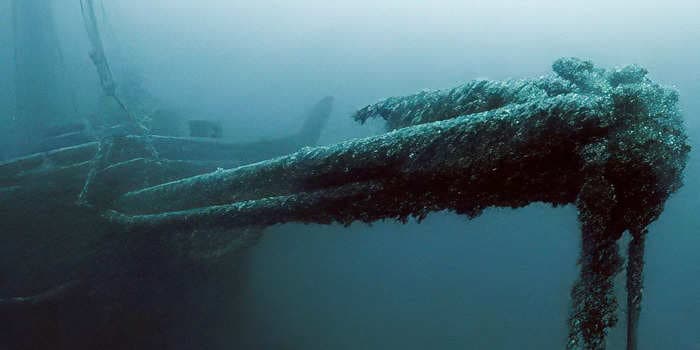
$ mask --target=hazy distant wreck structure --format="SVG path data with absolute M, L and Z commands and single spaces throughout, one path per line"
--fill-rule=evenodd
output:
M 186 257 L 216 256 L 221 247 L 239 244 L 269 226 L 291 222 L 329 224 L 415 218 L 421 219 L 433 211 L 448 210 L 475 218 L 487 207 L 522 207 L 534 202 L 547 202 L 555 206 L 573 204 L 578 208 L 582 236 L 581 273 L 573 289 L 568 348 L 604 349 L 606 332 L 617 323 L 617 304 L 613 292 L 613 279 L 623 266 L 617 243 L 625 230 L 632 235 L 627 262 L 627 307 L 628 349 L 636 349 L 636 327 L 640 313 L 644 243 L 648 225 L 659 216 L 669 195 L 680 188 L 689 148 L 677 104 L 678 94 L 647 79 L 646 70 L 635 65 L 606 71 L 580 59 L 563 58 L 553 64 L 554 75 L 527 80 L 495 81 L 472 81 L 451 90 L 425 91 L 411 96 L 390 98 L 359 110 L 353 118 L 361 122 L 377 116 L 386 120 L 390 133 L 323 147 L 305 148 L 289 155 L 187 178 L 154 159 L 145 151 L 139 154 L 113 153 L 110 157 L 96 156 L 109 144 L 104 141 L 51 152 L 0 164 L 1 194 L 21 192 L 33 176 L 66 176 L 65 181 L 76 181 L 82 188 L 90 163 L 115 158 L 99 167 L 101 174 L 89 192 L 91 207 L 88 211 L 117 234 L 103 236 L 108 240 L 142 238 Z M 117 148 L 116 142 L 132 142 L 137 145 L 147 137 L 135 136 L 111 140 L 113 149 L 135 149 L 139 147 Z M 26 167 L 27 163 L 40 162 L 31 157 L 50 159 L 51 168 Z M 120 180 L 138 173 L 137 179 L 150 179 L 137 184 Z M 158 148 L 169 140 L 150 137 L 149 141 Z M 64 278 L 70 280 L 89 278 L 87 273 Z M 151 169 L 143 164 L 161 164 Z M 71 193 L 77 200 L 78 188 Z
M 12 12 L 12 22 L 7 25 L 6 30 L 12 29 L 14 54 L 14 81 L 16 106 L 15 107 L 16 118 L 11 122 L 12 132 L 2 136 L 13 140 L 14 147 L 22 150 L 30 149 L 38 142 L 37 138 L 45 131 L 45 127 L 61 119 L 65 120 L 75 114 L 75 102 L 67 91 L 70 91 L 63 60 L 63 55 L 56 32 L 54 13 L 46 0 L 13 0 L 8 6 Z

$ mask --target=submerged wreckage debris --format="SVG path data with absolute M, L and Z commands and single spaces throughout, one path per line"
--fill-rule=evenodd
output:
M 668 197 L 680 187 L 689 148 L 677 105 L 678 93 L 649 81 L 643 68 L 634 65 L 607 71 L 585 61 L 567 57 L 553 63 L 554 75 L 535 79 L 498 82 L 476 80 L 451 90 L 423 92 L 412 96 L 387 99 L 359 110 L 354 118 L 361 122 L 373 117 L 384 118 L 392 132 L 369 138 L 353 140 L 330 146 L 303 149 L 291 155 L 136 190 L 115 196 L 101 206 L 104 219 L 122 230 L 123 237 L 164 237 L 159 242 L 214 232 L 243 236 L 268 226 L 288 222 L 349 224 L 355 221 L 368 222 L 384 219 L 422 218 L 432 211 L 449 210 L 474 218 L 489 206 L 520 208 L 536 201 L 557 205 L 576 204 L 582 233 L 581 275 L 573 289 L 568 348 L 604 349 L 607 330 L 616 324 L 617 303 L 613 294 L 613 279 L 624 264 L 618 252 L 618 240 L 626 230 L 632 235 L 627 264 L 628 318 L 628 349 L 634 349 L 641 299 L 644 238 L 649 224 L 659 216 Z

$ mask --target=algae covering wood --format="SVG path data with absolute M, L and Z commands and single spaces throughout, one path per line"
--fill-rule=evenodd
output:
M 613 278 L 623 267 L 616 243 L 625 230 L 634 236 L 629 252 L 627 290 L 631 313 L 628 318 L 628 349 L 636 349 L 635 331 L 641 304 L 643 241 L 648 225 L 661 214 L 666 199 L 680 187 L 689 149 L 678 106 L 678 94 L 649 80 L 645 69 L 634 65 L 608 71 L 580 59 L 564 58 L 552 64 L 556 75 L 527 81 L 469 83 L 455 89 L 388 99 L 360 110 L 355 118 L 361 121 L 374 116 L 384 117 L 395 131 L 381 136 L 347 142 L 332 146 L 306 149 L 291 155 L 235 169 L 203 175 L 126 194 L 117 201 L 116 210 L 105 213 L 110 220 L 128 227 L 132 233 L 196 231 L 205 228 L 231 228 L 262 227 L 285 222 L 323 223 L 404 219 L 411 215 L 420 219 L 432 211 L 447 209 L 473 217 L 489 206 L 520 207 L 539 200 L 556 205 L 572 203 L 578 208 L 582 234 L 581 274 L 573 289 L 568 348 L 604 349 L 607 330 L 617 324 L 617 301 L 613 292 Z
M 379 136 L 351 141 L 327 147 L 308 148 L 288 156 L 233 169 L 221 171 L 141 190 L 123 195 L 115 207 L 127 213 L 152 213 L 189 209 L 334 188 L 355 183 L 380 182 L 387 196 L 393 196 L 392 205 L 383 209 L 382 214 L 367 209 L 367 218 L 398 217 L 419 213 L 427 206 L 434 210 L 456 209 L 475 214 L 482 208 L 492 205 L 520 206 L 534 199 L 554 203 L 567 203 L 573 200 L 579 179 L 563 176 L 580 166 L 575 154 L 578 143 L 584 144 L 604 134 L 609 121 L 608 106 L 601 99 L 569 94 L 470 116 L 407 128 Z M 528 194 L 497 190 L 499 186 L 528 187 Z M 516 173 L 513 169 L 535 167 L 541 170 L 536 176 L 525 172 Z M 565 164 L 547 169 L 547 164 L 570 154 Z M 417 197 L 411 201 L 406 191 Z M 548 141 L 536 147 L 546 137 Z M 491 183 L 503 180 L 509 183 Z M 552 125 L 546 129 L 539 125 Z M 506 198 L 511 194 L 517 198 Z

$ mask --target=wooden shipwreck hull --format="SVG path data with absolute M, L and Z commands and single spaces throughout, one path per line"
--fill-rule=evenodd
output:
M 0 229 L 6 242 L 0 248 L 0 288 L 8 293 L 17 295 L 59 284 L 68 277 L 82 274 L 96 254 L 104 254 L 103 242 L 110 241 L 105 237 L 124 230 L 107 221 L 101 213 L 111 207 L 114 200 L 125 193 L 172 181 L 282 155 L 316 143 L 332 109 L 332 98 L 326 97 L 310 110 L 300 131 L 287 137 L 251 143 L 233 143 L 218 139 L 190 138 L 129 134 L 116 127 L 102 132 L 109 135 L 118 130 L 116 135 L 97 137 L 90 135 L 70 140 L 90 138 L 97 140 L 38 153 L 0 163 Z M 191 257 L 204 259 L 225 254 L 237 241 L 228 235 L 225 242 L 211 238 L 219 245 L 207 252 L 204 248 L 191 250 Z M 51 143 L 66 142 L 65 134 L 84 133 L 83 129 L 72 131 L 73 127 L 65 132 L 58 132 L 58 137 L 51 137 Z
M 616 242 L 626 230 L 632 235 L 627 268 L 629 350 L 636 347 L 635 331 L 641 303 L 643 249 L 647 226 L 659 216 L 668 197 L 680 187 L 689 148 L 678 109 L 676 92 L 653 83 L 638 65 L 605 71 L 579 59 L 560 59 L 552 65 L 556 74 L 535 79 L 500 82 L 474 81 L 451 90 L 423 92 L 412 96 L 390 98 L 362 109 L 354 116 L 359 121 L 381 116 L 393 132 L 325 147 L 306 148 L 289 155 L 229 169 L 224 160 L 168 159 L 153 157 L 153 153 L 168 154 L 169 147 L 191 141 L 135 136 L 112 138 L 110 157 L 98 156 L 107 143 L 93 143 L 24 158 L 0 166 L 3 213 L 13 213 L 1 224 L 20 233 L 29 225 L 38 225 L 26 242 L 37 242 L 41 234 L 52 227 L 69 227 L 79 216 L 86 222 L 67 243 L 74 252 L 64 266 L 83 266 L 86 261 L 101 261 L 119 246 L 131 256 L 138 251 L 180 261 L 220 255 L 244 246 L 267 226 L 292 222 L 329 224 L 415 217 L 419 219 L 433 211 L 448 210 L 473 217 L 489 206 L 518 208 L 537 201 L 559 205 L 574 204 L 578 208 L 582 234 L 581 275 L 572 292 L 569 348 L 604 349 L 606 331 L 617 323 L 617 304 L 613 292 L 613 278 L 623 267 Z M 106 269 L 75 267 L 71 276 L 61 275 L 64 281 L 76 279 L 95 287 Z M 104 162 L 94 180 L 85 182 L 97 162 Z M 53 245 L 71 234 L 62 231 L 47 245 Z M 31 271 L 4 271 L 16 277 Z M 90 206 L 73 204 L 81 196 Z M 100 249 L 86 249 L 109 242 Z M 42 255 L 52 250 L 43 246 Z

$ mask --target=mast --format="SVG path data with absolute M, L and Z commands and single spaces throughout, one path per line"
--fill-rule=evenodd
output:
M 100 32 L 97 18 L 95 13 L 93 0 L 80 0 L 81 8 L 81 12 L 87 35 L 92 48 L 90 52 L 90 57 L 96 68 L 104 95 L 114 100 L 125 114 L 128 123 L 139 128 L 141 132 L 145 133 L 147 129 L 140 120 L 133 115 L 122 100 L 117 93 L 117 85 L 114 79 L 111 67 L 105 53 L 104 46 Z
M 109 97 L 115 97 L 116 86 L 108 60 L 107 60 L 94 9 L 94 5 L 92 0 L 81 0 L 81 9 L 83 20 L 88 38 L 92 47 L 90 53 L 90 57 L 96 68 L 104 94 Z

